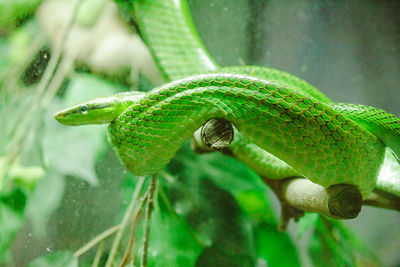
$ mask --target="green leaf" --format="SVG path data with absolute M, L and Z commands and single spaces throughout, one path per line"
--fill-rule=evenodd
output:
M 0 157 L 0 193 L 3 191 L 7 191 L 8 187 L 10 189 L 12 182 L 14 187 L 16 184 L 19 188 L 27 190 L 28 192 L 32 191 L 38 180 L 39 180 L 43 177 L 45 173 L 43 168 L 39 166 L 22 166 L 19 161 L 19 159 L 16 160 L 10 165 L 8 158 L 6 156 Z
M 204 249 L 197 262 L 197 266 L 250 266 L 262 261 L 276 265 L 284 256 L 288 263 L 287 266 L 294 266 L 299 265 L 298 256 L 293 244 L 287 234 L 278 232 L 276 222 L 275 212 L 270 205 L 270 192 L 258 176 L 244 165 L 236 160 L 216 153 L 205 155 L 195 155 L 186 144 L 168 166 L 172 177 L 168 177 L 170 191 L 169 196 L 173 203 L 176 211 L 182 216 L 197 230 L 199 234 L 211 240 L 211 246 Z M 276 242 L 283 253 L 288 254 L 277 254 L 272 242 Z M 271 240 L 266 237 L 271 235 Z
M 186 221 L 181 219 L 175 214 L 165 208 L 166 204 L 159 198 L 160 205 L 156 204 L 152 214 L 151 220 L 150 241 L 148 259 L 150 266 L 194 266 L 196 260 L 203 249 L 201 242 L 193 235 L 193 228 L 188 225 Z
M 10 46 L 9 41 L 4 38 L 0 38 L 0 75 L 2 75 L 4 70 L 6 69 L 8 65 L 10 60 L 8 54 L 9 54 Z M 1 87 L 1 83 L 0 82 L 0 87 Z M 0 81 L 1 82 L 2 82 L 1 80 Z
M 315 226 L 318 220 L 320 215 L 317 213 L 307 213 L 302 217 L 301 217 L 299 221 L 296 223 L 298 231 L 298 236 L 299 238 L 308 230 Z
M 73 256 L 73 252 L 64 250 L 66 251 L 57 251 L 37 258 L 28 264 L 28 267 L 78 267 L 78 259 Z
M 38 236 L 43 236 L 45 233 L 48 221 L 61 202 L 64 190 L 65 183 L 63 177 L 53 171 L 49 170 L 46 175 L 38 184 L 33 194 L 29 199 L 26 209 L 26 214 L 32 222 L 34 230 Z
M 12 28 L 14 26 L 22 19 L 30 14 L 34 12 L 35 8 L 43 1 L 41 0 L 20 0 L 16 1 L 0 0 L 0 29 L 4 30 L 8 28 Z
M 13 189 L 5 194 L 0 194 L 0 202 L 2 202 L 10 208 L 19 213 L 23 212 L 26 205 L 27 196 L 25 194 L 20 188 L 13 188 Z
M 276 220 L 274 212 L 270 204 L 268 199 L 269 195 L 264 192 L 259 191 L 255 190 L 247 190 L 249 191 L 244 191 L 236 193 L 235 197 L 239 204 L 241 208 L 249 217 L 258 222 L 268 222 L 276 225 Z
M 9 249 L 17 233 L 23 224 L 23 216 L 7 206 L 4 203 L 0 202 L 0 263 L 5 262 L 3 261 L 8 261 L 9 253 L 10 253 Z
M 289 237 L 286 233 L 278 232 L 277 230 L 277 226 L 273 224 L 264 224 L 259 225 L 255 230 L 254 234 L 257 250 L 257 257 L 266 261 L 268 266 L 280 266 L 300 266 L 300 264 L 296 249 L 293 244 Z
M 105 6 L 107 5 L 109 1 L 107 0 L 83 0 L 83 1 L 78 11 L 76 16 L 75 23 L 80 26 L 89 27 L 87 28 L 94 26 L 99 18 L 100 18 Z
M 380 264 L 376 257 L 371 251 L 367 248 L 339 221 L 319 216 L 316 224 L 312 238 L 309 245 L 309 253 L 315 266 L 379 266 Z

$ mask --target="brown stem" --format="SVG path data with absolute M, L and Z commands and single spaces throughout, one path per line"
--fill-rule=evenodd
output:
M 293 178 L 281 180 L 272 180 L 264 177 L 264 182 L 270 186 L 280 200 L 282 212 L 279 227 L 282 231 L 286 230 L 289 221 L 292 217 L 296 221 L 306 212 L 314 212 L 322 214 L 335 219 L 348 219 L 355 218 L 361 210 L 362 202 L 362 196 L 355 186 L 344 184 L 333 185 L 328 188 L 324 188 L 323 186 L 316 184 L 307 179 L 301 178 Z
M 121 228 L 121 224 L 111 227 L 98 235 L 83 246 L 74 253 L 74 257 L 79 257 L 88 251 L 100 242 L 101 242 L 111 235 L 120 230 Z
M 400 197 L 384 191 L 375 189 L 373 193 L 371 193 L 365 200 L 364 198 L 363 204 L 366 205 L 388 209 L 400 211 Z
M 144 229 L 143 250 L 143 252 L 141 262 L 141 267 L 146 267 L 147 265 L 147 255 L 148 251 L 149 239 L 150 225 L 151 213 L 153 206 L 153 199 L 154 193 L 156 186 L 156 182 L 157 174 L 153 174 L 149 189 L 149 193 L 147 202 L 146 213 Z
M 146 177 L 140 177 L 140 178 L 137 184 L 136 184 L 134 192 L 133 192 L 131 200 L 125 213 L 121 223 L 121 228 L 117 233 L 114 239 L 105 267 L 110 267 L 112 266 L 123 234 L 125 228 L 134 210 L 134 208 L 139 197 L 145 178 Z
M 129 259 L 133 245 L 134 241 L 134 233 L 141 214 L 145 203 L 147 203 L 149 192 L 148 190 L 143 198 L 142 198 L 140 206 L 137 210 L 131 227 L 130 232 L 130 237 L 127 249 L 126 248 L 125 254 L 122 261 L 120 266 L 123 267 L 125 266 Z

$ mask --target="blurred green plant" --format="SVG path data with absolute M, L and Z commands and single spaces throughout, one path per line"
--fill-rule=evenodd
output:
M 0 32 L 4 31 L 5 32 L 10 31 L 20 24 L 25 18 L 33 13 L 37 7 L 43 0 L 18 0 L 14 1 L 0 0 Z

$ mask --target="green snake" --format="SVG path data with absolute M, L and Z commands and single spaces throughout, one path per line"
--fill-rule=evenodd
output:
M 325 187 L 335 184 L 345 183 L 357 186 L 365 197 L 376 187 L 384 190 L 390 188 L 391 192 L 400 193 L 399 187 L 387 181 L 381 184 L 377 180 L 385 155 L 385 150 L 389 148 L 398 159 L 400 154 L 400 119 L 380 109 L 358 105 L 335 103 L 310 84 L 290 74 L 274 69 L 252 66 L 220 68 L 207 53 L 194 27 L 185 1 L 161 0 L 147 1 L 139 0 L 133 2 L 135 19 L 138 23 L 141 35 L 151 51 L 165 79 L 171 82 L 156 88 L 147 93 L 131 92 L 91 100 L 56 113 L 55 117 L 60 123 L 68 125 L 98 124 L 109 123 L 108 132 L 112 146 L 127 169 L 136 175 L 150 175 L 161 171 L 187 139 L 208 120 L 214 118 L 223 118 L 233 123 L 236 129 L 235 140 L 229 145 L 236 158 L 267 178 L 280 179 L 301 175 Z M 390 162 L 399 165 L 393 157 Z

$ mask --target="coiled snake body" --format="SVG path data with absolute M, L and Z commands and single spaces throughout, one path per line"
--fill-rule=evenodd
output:
M 314 182 L 326 187 L 335 184 L 343 183 L 356 185 L 365 197 L 376 187 L 376 181 L 384 158 L 386 146 L 400 156 L 400 123 L 398 118 L 381 110 L 366 106 L 333 103 L 323 93 L 299 78 L 277 70 L 253 66 L 233 67 L 220 69 L 206 52 L 195 31 L 184 1 L 135 1 L 135 15 L 144 39 L 149 46 L 166 80 L 176 80 L 144 94 L 135 92 L 121 94 L 86 102 L 60 112 L 55 115 L 60 123 L 72 125 L 99 123 L 109 123 L 109 137 L 113 147 L 128 170 L 137 175 L 145 175 L 157 173 L 166 165 L 185 141 L 203 124 L 211 118 L 223 118 L 232 122 L 238 131 L 238 136 L 230 146 L 236 157 L 260 173 L 267 173 L 270 178 L 280 179 L 299 173 Z

